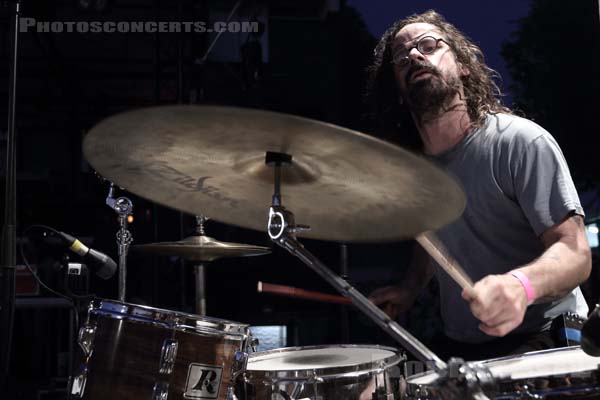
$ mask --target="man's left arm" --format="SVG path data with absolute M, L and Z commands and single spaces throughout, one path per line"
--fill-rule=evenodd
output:
M 546 249 L 541 256 L 531 263 L 517 268 L 528 280 L 535 294 L 535 303 L 543 303 L 562 298 L 588 278 L 591 270 L 591 253 L 587 240 L 583 219 L 580 215 L 572 214 L 561 222 L 542 232 L 541 239 Z M 524 284 L 513 275 L 490 275 L 475 283 L 473 290 L 464 290 L 462 294 L 464 299 L 469 301 L 472 313 L 481 321 L 480 329 L 487 334 L 493 336 L 504 336 L 522 323 L 528 303 L 527 295 Z

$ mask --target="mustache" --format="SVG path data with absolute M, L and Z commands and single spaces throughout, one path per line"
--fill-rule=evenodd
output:
M 405 78 L 405 82 L 407 86 L 410 84 L 410 80 L 412 76 L 416 73 L 421 72 L 427 72 L 439 77 L 440 74 L 436 67 L 428 63 L 420 61 L 416 61 L 418 62 L 413 63 L 407 73 Z

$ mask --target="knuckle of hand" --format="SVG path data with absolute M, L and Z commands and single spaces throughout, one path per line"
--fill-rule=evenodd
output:
M 492 288 L 497 291 L 504 293 L 506 293 L 505 287 L 503 284 L 502 280 L 496 277 L 493 281 Z
M 484 332 L 489 335 L 492 336 L 498 336 L 497 328 L 493 328 L 488 326 L 485 326 L 485 328 Z
M 477 309 L 479 313 L 479 314 L 484 315 L 484 314 L 488 314 L 490 311 L 489 305 L 484 303 L 480 303 L 477 305 Z

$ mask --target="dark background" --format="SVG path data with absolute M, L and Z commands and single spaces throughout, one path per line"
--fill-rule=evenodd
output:
M 75 235 L 117 259 L 115 237 L 118 227 L 115 213 L 104 204 L 109 185 L 96 177 L 81 155 L 81 141 L 86 132 L 103 118 L 129 109 L 162 104 L 216 104 L 260 108 L 304 116 L 373 134 L 363 101 L 365 72 L 378 36 L 396 19 L 434 6 L 482 47 L 492 67 L 503 73 L 506 102 L 549 130 L 558 139 L 567 159 L 590 221 L 598 216 L 597 127 L 600 39 L 598 2 L 546 0 L 503 2 L 497 13 L 474 2 L 403 2 L 393 5 L 379 1 L 245 1 L 232 20 L 260 20 L 267 30 L 261 35 L 223 33 L 205 64 L 199 63 L 214 35 L 195 33 L 20 33 L 16 117 L 18 136 L 18 234 L 31 224 L 42 223 Z M 349 337 L 344 336 L 340 306 L 255 293 L 257 280 L 332 293 L 316 274 L 276 247 L 270 256 L 215 261 L 207 267 L 208 315 L 258 325 L 288 325 L 288 345 L 318 345 L 344 342 L 394 344 L 364 317 L 349 309 Z M 42 290 L 38 296 L 21 296 L 15 320 L 12 370 L 14 398 L 62 398 L 68 373 L 69 312 L 47 299 L 53 296 Z M 177 20 L 212 21 L 224 20 L 234 1 L 110 0 L 106 2 L 69 0 L 23 1 L 22 16 L 44 21 L 86 21 Z M 131 254 L 129 259 L 128 300 L 134 303 L 193 313 L 193 267 L 175 258 Z M 410 242 L 375 245 L 348 245 L 349 281 L 364 293 L 399 280 L 410 257 Z M 134 223 L 130 226 L 136 244 L 177 240 L 194 233 L 194 218 L 121 191 L 134 201 Z M 64 289 L 63 247 L 34 233 L 26 250 L 44 282 L 60 291 Z M 434 296 L 424 295 L 413 310 L 400 320 L 425 343 L 438 328 Z M 12 2 L 0 2 L 0 98 L 8 102 Z M 266 234 L 208 221 L 207 234 L 219 240 L 270 246 Z M 340 271 L 340 244 L 305 240 L 304 244 L 334 270 Z M 105 281 L 89 276 L 89 292 L 101 298 L 117 298 L 117 277 Z M 583 288 L 591 305 L 598 299 L 596 252 L 593 275 Z M 6 129 L 0 127 L 0 165 L 4 185 Z M 7 127 L 7 107 L 0 109 L 1 127 Z

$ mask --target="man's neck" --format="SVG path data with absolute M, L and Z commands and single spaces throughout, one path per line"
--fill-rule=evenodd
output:
M 432 155 L 438 155 L 452 148 L 462 140 L 467 135 L 472 131 L 473 125 L 467 111 L 466 105 L 462 104 L 457 104 L 436 118 L 427 121 L 417 126 L 423 143 L 423 150 L 425 154 Z

